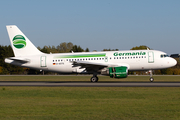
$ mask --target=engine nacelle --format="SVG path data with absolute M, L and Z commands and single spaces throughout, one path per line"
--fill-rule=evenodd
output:
M 127 67 L 123 66 L 119 67 L 110 67 L 109 70 L 109 76 L 112 78 L 126 78 L 128 75 L 128 71 Z

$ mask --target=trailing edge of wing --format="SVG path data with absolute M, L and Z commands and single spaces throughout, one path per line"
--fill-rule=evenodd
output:
M 74 65 L 79 65 L 83 67 L 93 67 L 94 66 L 102 68 L 103 67 L 112 67 L 123 66 L 127 66 L 129 69 L 129 65 L 127 64 L 122 64 L 124 63 L 120 64 L 112 64 L 102 63 L 98 63 L 83 61 L 76 61 L 72 62 L 73 64 Z

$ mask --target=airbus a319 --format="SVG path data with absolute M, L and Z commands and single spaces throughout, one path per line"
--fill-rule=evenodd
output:
M 11 64 L 19 66 L 46 71 L 49 71 L 61 73 L 90 73 L 94 75 L 90 78 L 91 82 L 97 82 L 98 80 L 97 74 L 107 75 L 113 78 L 126 78 L 128 75 L 128 71 L 142 71 L 146 70 L 150 71 L 150 81 L 152 82 L 155 80 L 152 76 L 152 70 L 159 69 L 163 69 L 175 66 L 178 62 L 176 60 L 170 57 L 164 52 L 156 50 L 132 50 L 114 51 L 92 52 L 85 52 L 69 53 L 47 54 L 43 53 L 36 48 L 32 43 L 21 31 L 17 26 L 13 25 L 7 25 L 7 30 L 9 35 L 10 41 L 15 57 L 10 57 L 5 59 L 5 62 Z

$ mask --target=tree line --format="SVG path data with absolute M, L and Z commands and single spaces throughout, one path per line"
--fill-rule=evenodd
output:
M 89 52 L 89 50 L 87 47 L 85 50 L 79 46 L 75 45 L 72 45 L 74 44 L 70 42 L 68 43 L 64 42 L 60 44 L 55 47 L 56 46 L 44 46 L 43 48 L 37 47 L 39 50 L 45 53 L 64 53 L 73 52 L 71 51 L 76 52 Z
M 23 68 L 18 66 L 7 64 L 4 61 L 4 59 L 9 57 L 13 57 L 14 55 L 13 51 L 10 45 L 8 46 L 6 46 L 0 45 L 0 74 L 4 75 L 17 74 L 42 74 L 41 71 L 37 70 L 35 70 L 27 68 Z M 89 50 L 88 48 L 84 49 L 81 47 L 77 45 L 72 45 L 74 44 L 70 42 L 68 43 L 64 42 L 56 46 L 44 46 L 43 48 L 39 47 L 37 47 L 39 50 L 45 53 L 59 53 L 82 52 L 89 52 Z M 180 62 L 178 58 L 176 58 L 177 62 L 177 65 L 171 68 L 164 69 L 160 70 L 154 70 L 154 74 L 163 75 L 161 74 L 168 75 L 180 75 Z M 146 49 L 150 49 L 149 47 L 145 46 L 137 46 L 135 47 L 134 47 L 130 50 Z M 140 71 L 137 71 L 133 72 L 128 73 L 130 74 L 147 74 L 146 72 Z M 118 49 L 103 49 L 103 51 L 118 51 Z M 55 73 L 49 72 L 45 72 L 45 74 L 53 74 Z

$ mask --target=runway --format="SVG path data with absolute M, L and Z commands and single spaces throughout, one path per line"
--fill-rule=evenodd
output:
M 99 82 L 95 83 L 87 82 L 72 82 L 68 81 L 67 83 L 67 81 L 55 82 L 40 81 L 36 82 L 32 81 L 28 82 L 30 81 L 17 81 L 13 82 L 15 81 L 2 82 L 1 80 L 0 85 L 1 86 L 31 86 L 48 87 L 180 87 L 180 82 Z

